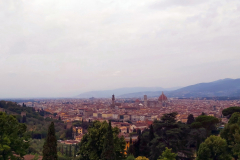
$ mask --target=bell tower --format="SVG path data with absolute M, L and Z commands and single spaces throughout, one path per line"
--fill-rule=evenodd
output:
M 115 105 L 115 97 L 113 93 L 112 98 L 112 105 L 116 106 Z

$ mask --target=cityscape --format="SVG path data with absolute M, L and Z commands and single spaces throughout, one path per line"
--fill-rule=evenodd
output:
M 216 117 L 220 119 L 223 123 L 227 123 L 228 119 L 222 115 L 222 111 L 227 108 L 234 106 L 240 106 L 240 100 L 209 100 L 196 98 L 190 99 L 167 98 L 163 92 L 158 98 L 150 98 L 148 99 L 146 94 L 140 99 L 121 99 L 117 99 L 113 94 L 111 98 L 105 98 L 100 99 L 96 98 L 82 99 L 37 99 L 32 102 L 25 101 L 24 104 L 29 107 L 32 107 L 36 110 L 43 110 L 52 114 L 48 115 L 45 115 L 44 118 L 48 118 L 59 119 L 59 118 L 67 124 L 68 128 L 72 127 L 72 122 L 77 121 L 84 121 L 88 122 L 99 121 L 107 121 L 112 120 L 112 127 L 118 127 L 120 131 L 121 135 L 125 136 L 126 141 L 130 139 L 130 133 L 134 132 L 134 130 L 139 130 L 143 131 L 147 128 L 152 124 L 154 120 L 159 120 L 165 114 L 173 112 L 178 112 L 177 120 L 187 124 L 188 117 L 191 113 L 195 118 L 204 113 L 207 115 Z M 83 135 L 88 132 L 82 128 L 76 127 L 76 129 L 81 129 L 80 134 L 74 136 L 74 141 L 66 140 L 61 143 L 68 143 L 68 144 L 80 142 Z M 23 105 L 20 102 L 19 105 Z
M 240 0 L 98 0 L 69 0 L 0 0 L 0 103 L 0 160 L 240 160 L 240 19 Z

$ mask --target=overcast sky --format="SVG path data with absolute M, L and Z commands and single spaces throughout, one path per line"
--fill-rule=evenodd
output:
M 86 91 L 112 89 L 124 87 L 161 87 L 166 88 L 180 86 L 185 86 L 202 82 L 208 82 L 226 78 L 240 78 L 240 0 L 87 0 L 0 0 L 0 98 L 13 97 L 51 97 L 74 96 Z

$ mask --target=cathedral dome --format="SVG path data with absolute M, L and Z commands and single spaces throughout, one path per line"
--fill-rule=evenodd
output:
M 159 99 L 157 100 L 162 102 L 163 101 L 167 101 L 168 100 L 166 96 L 165 96 L 163 92 L 162 92 L 161 96 L 158 98 Z

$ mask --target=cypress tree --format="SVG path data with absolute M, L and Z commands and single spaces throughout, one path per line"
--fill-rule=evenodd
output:
M 48 134 L 45 141 L 43 148 L 43 160 L 56 160 L 58 159 L 57 152 L 57 141 L 55 133 L 55 129 L 54 124 L 52 121 L 48 129 Z
M 140 154 L 139 148 L 140 148 L 141 141 L 141 137 L 139 134 L 138 139 L 133 145 L 134 151 L 134 157 L 138 157 Z
M 72 157 L 72 148 L 71 150 L 72 146 L 71 144 L 69 147 L 69 157 Z
M 65 155 L 68 156 L 68 146 L 66 146 L 66 150 Z
M 191 113 L 188 117 L 187 124 L 192 124 L 195 120 L 193 115 Z
M 130 144 L 127 154 L 128 156 L 133 155 L 134 155 L 134 149 L 135 151 L 134 146 L 132 143 L 132 137 L 130 137 L 130 141 L 129 144 L 130 142 L 129 146 Z
M 22 118 L 22 123 L 25 123 L 26 122 L 26 118 L 25 114 Z
M 149 134 L 149 143 L 152 144 L 150 142 L 155 138 L 154 133 L 153 127 L 151 123 Z
M 76 143 L 74 150 L 74 159 L 76 157 L 77 145 Z
M 101 160 L 116 160 L 116 155 L 114 147 L 113 136 L 112 128 L 111 125 L 111 121 L 109 121 L 109 125 L 108 128 L 104 141 L 103 148 L 101 156 Z

